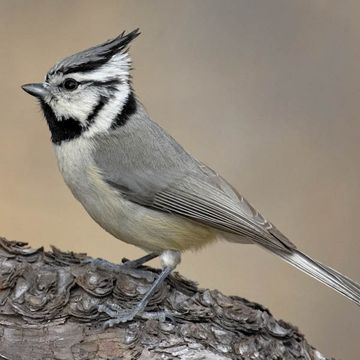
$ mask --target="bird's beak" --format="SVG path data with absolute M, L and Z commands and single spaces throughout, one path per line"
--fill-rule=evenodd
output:
M 45 87 L 43 83 L 35 83 L 31 84 L 28 84 L 22 85 L 22 89 L 29 94 L 38 98 L 43 99 L 49 92 Z

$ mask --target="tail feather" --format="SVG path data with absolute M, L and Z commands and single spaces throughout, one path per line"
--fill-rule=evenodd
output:
M 274 253 L 290 264 L 319 281 L 351 300 L 360 306 L 360 285 L 354 281 L 331 268 L 311 258 L 297 249 L 295 249 L 289 252 L 284 252 L 271 247 L 267 249 Z

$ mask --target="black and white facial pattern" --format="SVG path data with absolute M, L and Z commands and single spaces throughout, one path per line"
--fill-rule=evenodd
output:
M 131 61 L 125 47 L 140 33 L 136 30 L 126 35 L 122 34 L 117 38 L 69 57 L 59 62 L 48 72 L 44 86 L 47 90 L 47 95 L 39 101 L 49 126 L 53 143 L 58 145 L 65 141 L 70 141 L 81 136 L 89 138 L 95 135 L 106 132 L 118 126 L 124 125 L 131 114 L 136 111 L 136 101 L 131 86 L 130 75 Z

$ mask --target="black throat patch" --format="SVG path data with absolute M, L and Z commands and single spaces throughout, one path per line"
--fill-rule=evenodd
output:
M 80 137 L 83 132 L 90 128 L 93 124 L 98 114 L 101 110 L 111 99 L 111 97 L 105 97 L 101 96 L 97 104 L 93 109 L 86 120 L 86 124 L 85 126 L 79 121 L 73 118 L 58 120 L 58 119 L 50 106 L 42 100 L 40 100 L 41 107 L 48 124 L 51 134 L 51 139 L 54 144 L 59 145 L 64 141 L 69 141 Z M 111 126 L 112 129 L 125 125 L 131 115 L 135 113 L 137 107 L 135 97 L 132 92 L 131 92 L 122 108 L 116 116 Z
M 51 139 L 54 144 L 59 145 L 64 141 L 71 140 L 80 136 L 84 129 L 79 121 L 71 118 L 69 119 L 59 121 L 50 106 L 46 103 L 44 101 L 40 100 L 41 107 L 48 124 L 51 134 Z

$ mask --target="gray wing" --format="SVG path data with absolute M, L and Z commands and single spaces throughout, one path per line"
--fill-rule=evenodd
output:
M 286 251 L 296 247 L 269 222 L 264 219 L 254 208 L 223 179 L 208 167 L 194 159 L 189 154 L 158 126 L 150 121 L 144 122 L 135 118 L 119 131 L 115 132 L 109 137 L 98 140 L 95 155 L 95 160 L 106 182 L 121 192 L 122 196 L 131 201 L 153 209 L 183 216 L 223 231 L 241 236 L 268 247 Z
M 222 181 L 216 186 L 213 179 L 209 181 L 196 173 L 188 172 L 181 178 L 175 174 L 168 173 L 162 175 L 136 172 L 130 175 L 133 180 L 127 181 L 123 177 L 115 181 L 107 179 L 108 183 L 119 191 L 129 200 L 153 209 L 183 216 L 223 231 L 239 235 L 269 247 L 275 247 L 282 250 L 294 249 L 294 245 L 269 222 L 262 217 L 242 196 L 231 198 L 221 189 Z M 133 177 L 138 178 L 135 182 Z
M 129 121 L 125 126 L 108 136 L 98 139 L 94 147 L 94 159 L 107 182 L 131 201 L 158 211 L 164 211 L 194 220 L 220 230 L 247 238 L 260 245 L 292 265 L 342 294 L 356 303 L 360 306 L 360 285 L 332 269 L 309 257 L 300 251 L 268 221 L 267 221 L 240 195 L 224 180 L 209 168 L 194 159 L 179 145 L 158 126 L 140 112 Z

